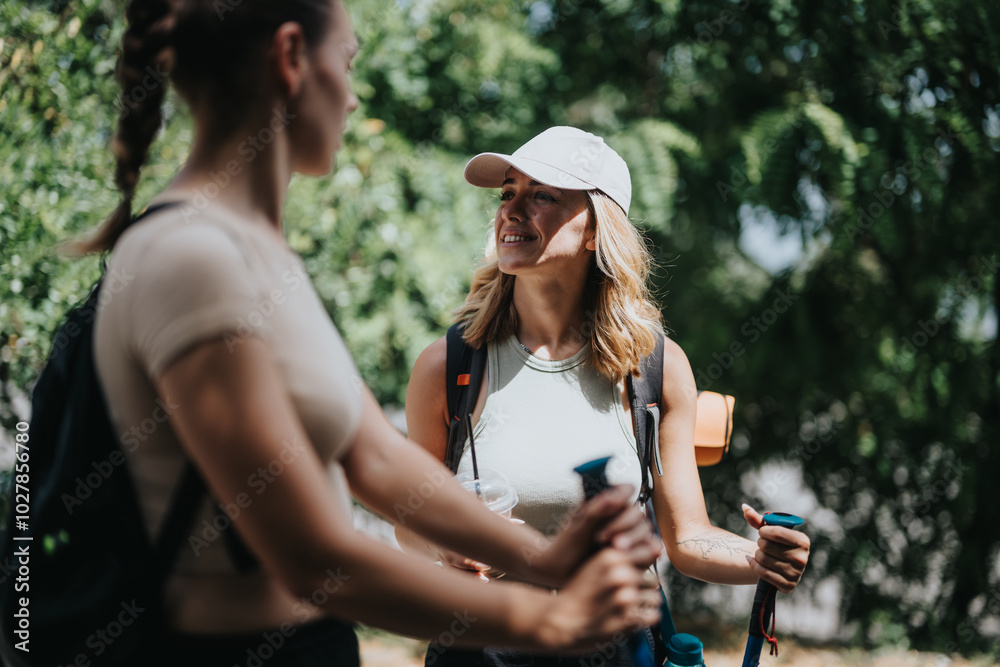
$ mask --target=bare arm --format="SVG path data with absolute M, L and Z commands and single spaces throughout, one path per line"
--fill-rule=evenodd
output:
M 767 579 L 785 593 L 796 585 L 806 564 L 809 544 L 808 537 L 790 530 L 767 527 L 761 531 L 761 540 L 755 543 L 712 525 L 707 514 L 693 446 L 697 396 L 697 390 L 689 362 L 680 347 L 669 339 L 665 339 L 662 404 L 659 444 L 664 473 L 662 478 L 654 477 L 653 500 L 659 527 L 671 562 L 684 574 L 707 582 L 726 584 L 754 584 L 759 577 Z M 760 528 L 760 515 L 746 507 L 743 515 L 753 528 Z
M 304 443 L 303 451 L 233 523 L 266 570 L 298 597 L 308 597 L 327 582 L 327 569 L 342 571 L 342 582 L 323 607 L 328 613 L 406 634 L 433 638 L 454 622 L 456 612 L 474 619 L 460 641 L 471 644 L 497 643 L 526 648 L 585 647 L 588 633 L 602 636 L 655 621 L 655 616 L 640 606 L 652 602 L 634 572 L 634 565 L 616 551 L 608 548 L 590 561 L 558 597 L 517 585 L 483 585 L 459 574 L 419 562 L 355 532 L 349 516 L 329 488 L 324 468 L 297 417 L 267 347 L 251 339 L 230 353 L 222 341 L 203 343 L 177 358 L 155 382 L 160 395 L 183 396 L 185 408 L 170 415 L 171 423 L 185 449 L 201 471 L 216 500 L 231 503 L 245 490 L 246 480 L 282 455 L 283 442 Z M 372 417 L 368 398 L 364 418 L 368 422 Z
M 408 435 L 409 439 L 422 447 L 434 458 L 439 461 L 444 460 L 447 443 L 449 418 L 447 402 L 446 369 L 447 354 L 446 339 L 442 337 L 427 347 L 420 355 L 415 364 L 408 384 L 405 404 Z
M 426 348 L 417 359 L 408 383 L 405 403 L 408 438 L 424 449 L 437 461 L 444 462 L 447 443 L 449 418 L 446 395 L 446 339 L 442 337 Z M 395 521 L 395 537 L 401 548 L 411 555 L 434 561 L 444 557 L 437 545 L 430 543 L 407 526 L 405 521 Z

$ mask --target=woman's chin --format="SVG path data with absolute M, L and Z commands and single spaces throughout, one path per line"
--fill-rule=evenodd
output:
M 328 175 L 335 171 L 336 165 L 336 152 L 328 158 L 324 160 L 318 160 L 313 162 L 297 165 L 293 172 L 307 176 L 320 177 Z
M 515 262 L 501 260 L 498 263 L 498 268 L 500 272 L 509 275 L 516 275 L 525 268 L 521 265 Z

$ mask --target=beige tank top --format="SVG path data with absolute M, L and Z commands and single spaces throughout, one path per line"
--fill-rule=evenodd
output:
M 588 361 L 589 349 L 585 348 L 568 359 L 556 361 L 541 359 L 527 353 L 514 335 L 505 340 L 489 343 L 487 353 L 488 393 L 482 414 L 473 431 L 479 468 L 498 471 L 512 483 L 520 498 L 513 515 L 546 534 L 554 533 L 568 512 L 583 501 L 581 479 L 572 469 L 587 461 L 606 456 L 613 457 L 607 467 L 607 477 L 612 484 L 629 483 L 638 488 L 641 470 L 630 426 L 621 401 L 622 384 L 608 381 Z M 459 466 L 459 473 L 473 469 L 467 441 Z

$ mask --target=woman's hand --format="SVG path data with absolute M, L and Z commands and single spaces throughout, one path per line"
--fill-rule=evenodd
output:
M 460 570 L 467 571 L 472 574 L 476 574 L 480 580 L 485 581 L 489 580 L 486 574 L 491 568 L 488 564 L 480 562 L 444 548 L 438 548 L 438 554 L 440 562 L 445 565 Z
M 557 585 L 565 582 L 580 565 L 601 546 L 612 546 L 623 553 L 635 568 L 645 569 L 655 561 L 662 549 L 662 542 L 654 535 L 651 524 L 631 499 L 633 488 L 628 485 L 618 485 L 586 502 L 569 515 L 567 522 L 550 543 L 537 550 L 531 561 L 531 565 L 540 569 Z
M 440 547 L 436 549 L 438 557 L 441 563 L 461 570 L 465 570 L 476 574 L 481 581 L 488 582 L 490 577 L 488 575 L 498 578 L 502 577 L 505 573 L 495 569 L 488 564 L 469 558 L 450 550 Z M 520 525 L 524 525 L 525 521 L 511 517 L 509 521 L 514 524 Z
M 659 618 L 659 595 L 656 585 L 643 577 L 643 570 L 637 567 L 628 553 L 615 548 L 604 548 L 586 562 L 560 592 L 551 598 L 551 604 L 542 616 L 544 625 L 539 630 L 543 643 L 563 651 L 578 652 L 593 652 L 600 649 L 598 638 L 615 640 L 658 622 Z
M 745 503 L 742 507 L 744 517 L 749 525 L 759 531 L 758 550 L 753 558 L 746 556 L 751 568 L 759 578 L 772 584 L 783 593 L 788 593 L 796 587 L 807 565 L 811 543 L 809 537 L 803 533 L 783 527 L 763 525 L 763 516 Z

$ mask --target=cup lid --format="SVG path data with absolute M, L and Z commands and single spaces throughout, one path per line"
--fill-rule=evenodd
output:
M 703 660 L 703 643 L 696 637 L 686 633 L 679 633 L 671 637 L 667 645 L 667 652 L 668 660 L 675 665 L 684 666 L 700 665 Z
M 507 512 L 517 505 L 519 499 L 516 492 L 507 479 L 501 474 L 495 471 L 486 469 L 480 469 L 480 477 L 478 481 L 478 494 L 487 505 L 491 511 L 498 513 Z M 472 493 L 477 494 L 476 483 L 472 471 L 465 471 L 456 475 L 456 480 Z

